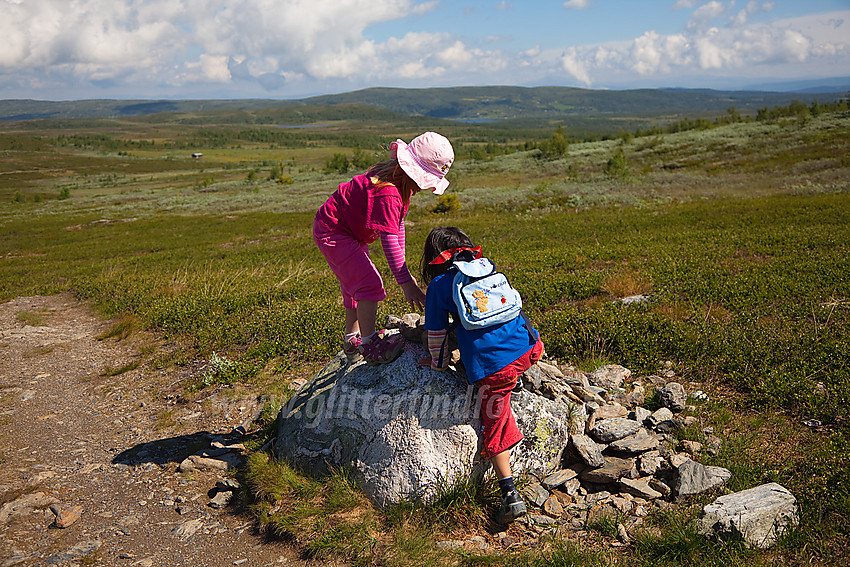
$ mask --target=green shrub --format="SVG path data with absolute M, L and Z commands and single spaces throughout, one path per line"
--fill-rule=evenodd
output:
M 341 153 L 334 153 L 325 163 L 324 169 L 325 173 L 338 173 L 342 174 L 347 173 L 351 165 L 347 157 Z
M 629 165 L 625 153 L 622 148 L 617 148 L 606 163 L 605 168 L 605 173 L 612 178 L 625 179 L 629 174 Z
M 445 214 L 457 212 L 461 209 L 461 203 L 459 197 L 453 193 L 451 194 L 444 194 L 437 197 L 435 205 L 431 208 L 431 212 L 438 214 Z
M 569 144 L 568 140 L 565 135 L 563 126 L 559 125 L 549 139 L 540 144 L 540 157 L 547 159 L 556 159 L 562 157 L 566 154 Z

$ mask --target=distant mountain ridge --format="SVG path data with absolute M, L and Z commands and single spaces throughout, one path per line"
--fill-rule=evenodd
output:
M 750 91 L 719 91 L 708 89 L 663 89 L 597 90 L 563 87 L 484 86 L 419 89 L 378 87 L 338 94 L 288 100 L 263 99 L 207 100 L 92 100 L 68 101 L 0 100 L 0 120 L 71 119 L 121 118 L 166 113 L 198 113 L 217 110 L 244 110 L 299 105 L 334 105 L 349 103 L 368 105 L 410 116 L 423 116 L 461 121 L 490 120 L 494 121 L 535 118 L 551 120 L 574 117 L 588 118 L 704 116 L 721 113 L 734 106 L 740 113 L 754 113 L 758 108 L 786 105 L 795 99 L 808 103 L 816 99 L 823 102 L 844 98 L 846 90 L 829 93 Z

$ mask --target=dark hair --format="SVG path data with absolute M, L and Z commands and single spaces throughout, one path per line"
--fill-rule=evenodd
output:
M 373 183 L 392 184 L 398 189 L 402 197 L 404 204 L 408 205 L 414 188 L 419 188 L 416 184 L 401 167 L 397 159 L 393 158 L 373 165 L 364 173 L 373 179 Z
M 423 283 L 427 285 L 434 278 L 447 272 L 452 265 L 451 260 L 441 264 L 430 264 L 430 262 L 439 256 L 443 251 L 460 247 L 474 247 L 473 242 L 464 231 L 456 227 L 437 227 L 430 232 L 425 241 L 423 255 L 420 261 L 420 269 Z

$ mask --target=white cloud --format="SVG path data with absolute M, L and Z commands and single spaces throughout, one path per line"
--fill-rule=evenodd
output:
M 817 75 L 817 66 L 836 63 L 842 56 L 845 60 L 841 70 L 831 72 L 836 75 L 850 73 L 850 39 L 843 15 L 850 23 L 850 14 L 844 12 L 823 14 L 755 24 L 748 19 L 758 12 L 770 11 L 772 3 L 750 2 L 744 9 L 746 17 L 734 17 L 724 22 L 716 20 L 725 14 L 733 4 L 713 1 L 703 4 L 695 11 L 684 33 L 665 35 L 649 30 L 629 43 L 612 43 L 568 50 L 559 57 L 558 64 L 567 74 L 585 84 L 598 83 L 628 76 L 650 77 L 663 82 L 665 77 L 676 80 L 686 75 L 697 76 L 701 73 L 751 78 L 769 71 L 780 77 L 789 69 L 804 70 L 806 75 Z M 726 25 L 709 25 L 715 22 Z
M 689 9 L 688 22 L 677 34 L 643 30 L 622 41 L 590 45 L 570 45 L 571 35 L 529 39 L 517 30 L 516 35 L 486 37 L 473 28 L 456 33 L 420 27 L 415 16 L 438 9 L 439 0 L 0 0 L 0 96 L 20 97 L 20 93 L 52 92 L 66 97 L 67 85 L 84 85 L 124 96 L 144 96 L 165 84 L 177 97 L 184 86 L 200 93 L 229 89 L 250 96 L 259 86 L 275 93 L 305 93 L 376 85 L 430 86 L 440 84 L 548 84 L 615 85 L 638 79 L 669 85 L 688 75 L 753 77 L 760 72 L 793 69 L 817 76 L 819 68 L 834 70 L 819 74 L 850 75 L 850 10 L 773 21 L 764 15 L 773 9 L 773 3 L 760 0 L 674 0 L 670 6 Z M 571 0 L 561 3 L 566 9 L 584 9 L 594 4 L 588 0 Z M 490 8 L 512 8 L 512 1 L 493 0 Z M 370 26 L 390 23 L 380 28 L 385 35 L 370 35 Z
M 673 7 L 675 9 L 692 8 L 697 2 L 697 0 L 677 0 Z
M 27 2 L 0 1 L 0 36 L 5 38 L 0 54 L 0 72 L 50 73 L 67 72 L 81 80 L 101 81 L 106 77 L 147 75 L 147 81 L 175 82 L 201 80 L 222 82 L 265 78 L 266 83 L 279 81 L 273 77 L 302 76 L 318 79 L 354 77 L 368 69 L 370 74 L 379 74 L 388 67 L 388 61 L 402 65 L 430 59 L 416 52 L 417 45 L 403 45 L 390 52 L 363 37 L 369 25 L 433 11 L 439 1 L 416 2 L 412 0 L 145 0 L 77 0 L 42 0 Z M 432 41 L 418 47 L 432 51 L 440 47 Z M 429 75 L 443 71 L 438 67 L 423 74 Z
M 563 70 L 573 77 L 585 86 L 589 86 L 591 82 L 586 63 L 583 59 L 579 57 L 578 53 L 575 47 L 569 47 L 564 53 L 561 58 L 561 63 Z
M 711 1 L 694 10 L 688 23 L 688 29 L 704 29 L 711 24 L 712 20 L 724 14 L 734 6 L 734 0 L 728 4 L 715 0 Z
M 459 41 L 455 41 L 452 45 L 441 50 L 437 53 L 437 57 L 451 67 L 462 67 L 471 62 L 474 58 L 474 54 L 468 50 L 466 48 L 463 43 Z
M 632 69 L 641 75 L 646 75 L 669 72 L 672 66 L 683 65 L 691 61 L 688 52 L 690 47 L 687 38 L 682 34 L 662 37 L 653 30 L 634 40 L 630 56 L 633 62 Z

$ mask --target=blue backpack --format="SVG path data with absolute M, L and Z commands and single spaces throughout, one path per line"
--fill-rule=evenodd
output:
M 466 250 L 454 254 L 452 271 L 454 271 L 453 288 L 453 299 L 457 307 L 459 317 L 449 325 L 448 332 L 452 331 L 461 323 L 466 330 L 483 329 L 510 321 L 522 316 L 529 339 L 529 344 L 533 345 L 539 338 L 522 309 L 522 301 L 519 292 L 510 285 L 505 275 L 497 271 L 494 264 L 487 258 L 474 259 Z M 439 357 L 439 366 L 443 365 L 448 339 L 448 334 L 441 347 Z
M 504 274 L 497 271 L 495 266 L 488 258 L 480 258 L 469 261 L 464 261 L 456 257 L 453 263 L 455 270 L 453 282 L 453 298 L 457 306 L 460 322 L 466 330 L 484 329 L 510 321 L 520 315 L 522 308 L 522 300 L 520 294 L 512 287 Z

